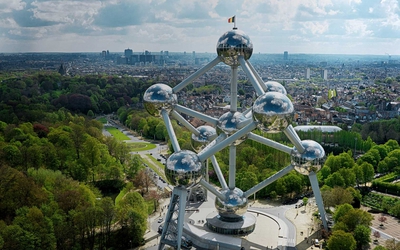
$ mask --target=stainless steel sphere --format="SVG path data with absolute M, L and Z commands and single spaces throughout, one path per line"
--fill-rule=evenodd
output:
M 199 130 L 199 135 L 193 134 L 191 136 L 191 142 L 193 149 L 197 152 L 199 151 L 206 145 L 217 137 L 216 129 L 212 127 L 207 125 L 205 125 L 197 127 L 198 132 Z
M 164 109 L 168 111 L 171 111 L 173 105 L 177 103 L 177 98 L 173 91 L 171 87 L 165 84 L 158 83 L 151 86 L 146 90 L 143 97 L 144 105 L 149 114 L 157 117 L 161 117 L 161 110 Z
M 297 148 L 294 147 L 291 154 L 291 163 L 294 167 L 296 171 L 304 175 L 309 175 L 310 172 L 315 172 L 315 173 L 321 169 L 325 161 L 326 157 L 325 152 L 322 146 L 318 143 L 314 141 L 310 140 L 304 140 L 300 142 L 306 150 L 302 153 L 300 153 Z
M 253 45 L 249 37 L 241 30 L 234 29 L 224 33 L 219 39 L 216 47 L 217 53 L 221 58 L 224 63 L 230 66 L 239 66 L 238 56 L 242 55 L 246 61 L 251 57 L 253 50 Z
M 189 188 L 198 183 L 204 174 L 204 170 L 202 162 L 199 159 L 196 153 L 188 150 L 183 150 L 174 153 L 166 160 L 165 175 L 172 185 L 186 187 L 184 188 Z
M 267 91 L 272 92 L 277 92 L 281 93 L 285 95 L 287 95 L 287 92 L 283 85 L 282 86 L 279 82 L 273 81 L 268 81 L 264 83 L 267 88 Z
M 244 196 L 243 191 L 238 188 L 236 188 L 232 190 L 230 189 L 226 189 L 221 192 L 225 197 L 223 201 L 218 198 L 215 199 L 215 206 L 220 216 L 224 218 L 233 219 L 238 219 L 242 217 L 247 211 L 248 203 L 248 199 Z
M 277 92 L 267 92 L 257 98 L 252 107 L 253 113 L 253 118 L 259 122 L 260 128 L 264 128 L 269 132 L 275 132 L 280 131 L 284 129 L 290 124 L 292 117 L 292 113 L 294 112 L 294 108 L 292 103 L 287 96 L 281 93 Z
M 217 125 L 218 133 L 223 132 L 229 135 L 233 135 L 236 131 L 240 129 L 240 123 L 241 123 L 247 120 L 247 119 L 242 113 L 238 112 L 233 112 L 229 111 L 221 116 L 218 121 Z

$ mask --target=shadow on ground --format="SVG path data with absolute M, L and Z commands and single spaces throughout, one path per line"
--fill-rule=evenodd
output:
M 296 245 L 296 249 L 298 250 L 315 249 L 319 249 L 322 247 L 316 247 L 313 245 L 314 241 L 314 239 L 320 239 L 320 232 L 316 231 L 315 230 L 308 238 L 305 234 L 303 240 L 298 244 Z

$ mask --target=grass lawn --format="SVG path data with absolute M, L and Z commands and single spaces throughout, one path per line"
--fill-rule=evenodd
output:
M 151 159 L 151 163 L 146 159 L 142 157 L 142 161 L 148 166 L 155 172 L 156 172 L 158 176 L 161 176 L 165 181 L 166 179 L 164 172 L 165 171 L 160 171 L 160 169 L 164 170 L 164 165 L 159 162 L 151 155 L 149 154 L 145 154 Z M 159 168 L 154 167 L 153 164 L 156 164 Z
M 97 120 L 104 124 L 108 123 L 107 122 L 107 119 L 104 117 L 102 117 Z
M 119 205 L 118 204 L 121 200 L 126 194 L 128 191 L 125 187 L 124 189 L 122 189 L 115 199 L 115 205 Z
M 155 159 L 157 158 L 155 158 L 151 155 L 150 154 L 146 154 L 151 160 L 153 163 L 154 164 L 158 166 L 162 169 L 164 169 L 164 165 L 160 162 Z
M 109 132 L 118 140 L 130 140 L 130 138 L 116 128 L 114 127 L 106 127 L 105 129 Z
M 154 144 L 142 142 L 131 142 L 127 143 L 128 146 L 131 151 L 143 151 L 152 149 L 156 148 L 156 145 Z

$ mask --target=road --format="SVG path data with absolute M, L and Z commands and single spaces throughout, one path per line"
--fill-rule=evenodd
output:
M 151 168 L 157 168 L 161 174 L 164 170 L 160 168 L 157 164 L 153 164 L 148 155 L 148 154 L 152 155 L 155 159 L 159 160 L 163 164 L 167 163 L 163 155 L 167 154 L 168 149 L 168 145 L 162 142 L 156 141 L 149 141 L 156 146 L 155 148 L 149 150 L 141 151 L 134 151 L 130 153 L 135 153 L 140 154 L 142 158 L 146 159 L 150 164 L 152 164 Z M 117 121 L 109 120 L 109 125 L 115 127 L 127 136 L 131 140 L 125 142 L 139 142 L 150 143 L 146 140 L 144 140 L 140 137 L 136 137 L 128 128 L 122 125 Z M 157 175 L 155 179 L 154 178 L 155 183 L 159 189 L 163 190 L 168 184 L 163 178 Z M 103 129 L 103 135 L 108 136 L 112 136 L 107 130 Z

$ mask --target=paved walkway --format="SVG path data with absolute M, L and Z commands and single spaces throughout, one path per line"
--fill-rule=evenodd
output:
M 384 246 L 387 239 L 395 239 L 396 242 L 400 242 L 400 220 L 389 215 L 381 213 L 375 213 L 373 214 L 372 214 L 374 218 L 372 222 L 371 229 L 371 235 L 372 233 L 371 240 L 377 239 L 373 235 L 375 231 L 379 232 L 380 236 L 378 239 L 378 244 L 377 244 L 371 243 L 370 248 L 371 249 L 375 248 L 379 243 L 379 245 L 380 245 Z M 383 216 L 386 217 L 386 222 L 383 223 L 379 221 L 379 218 Z M 369 209 L 365 207 L 361 208 L 367 211 Z M 380 224 L 384 224 L 381 228 Z

